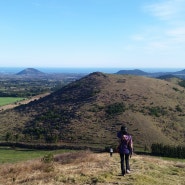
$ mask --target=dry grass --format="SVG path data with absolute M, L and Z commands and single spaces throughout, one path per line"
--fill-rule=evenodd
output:
M 3 185 L 66 185 L 74 184 L 81 185 L 91 185 L 95 184 L 100 185 L 115 185 L 113 184 L 122 185 L 166 185 L 185 185 L 184 179 L 185 173 L 185 162 L 175 161 L 169 161 L 154 157 L 134 155 L 130 160 L 131 168 L 131 174 L 124 176 L 124 177 L 120 175 L 120 162 L 118 154 L 113 154 L 113 157 L 110 157 L 108 153 L 93 153 L 89 151 L 82 151 L 84 152 L 67 153 L 55 156 L 54 158 L 54 162 L 48 163 L 44 163 L 40 160 L 26 161 L 28 162 L 13 164 L 5 164 L 0 166 L 0 184 Z

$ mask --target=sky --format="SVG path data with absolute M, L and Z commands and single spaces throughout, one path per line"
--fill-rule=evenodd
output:
M 100 68 L 185 68 L 185 13 L 184 9 L 185 5 L 185 0 L 88 0 L 0 0 L 0 67 L 50 67 L 89 68 L 93 67 Z

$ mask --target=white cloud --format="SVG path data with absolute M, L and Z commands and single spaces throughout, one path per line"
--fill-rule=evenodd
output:
M 167 35 L 177 42 L 182 43 L 184 43 L 185 41 L 185 25 L 184 27 L 180 27 L 172 29 L 167 31 Z
M 143 41 L 144 39 L 144 37 L 143 36 L 138 34 L 139 35 L 134 35 L 132 36 L 132 40 L 137 41 Z
M 162 1 L 157 3 L 149 4 L 144 7 L 145 11 L 149 12 L 152 15 L 162 20 L 171 21 L 174 19 L 183 19 L 185 18 L 181 16 L 184 11 L 185 1 L 185 0 L 164 0 Z
M 156 19 L 153 24 L 147 23 L 143 29 L 140 33 L 135 33 L 132 37 L 132 41 L 136 42 L 133 44 L 140 44 L 141 48 L 146 51 L 153 52 L 164 52 L 169 53 L 174 52 L 180 49 L 185 47 L 185 20 L 184 22 L 185 15 L 185 11 L 184 13 L 183 9 L 185 6 L 185 0 L 160 0 L 160 1 L 153 3 L 148 4 L 144 6 L 144 10 L 150 15 L 151 15 Z
M 148 48 L 152 48 L 152 50 L 156 49 L 154 50 L 158 49 L 156 50 L 162 50 L 160 51 L 165 50 L 168 48 L 168 44 L 162 41 L 152 41 L 154 42 L 150 42 L 148 46 Z

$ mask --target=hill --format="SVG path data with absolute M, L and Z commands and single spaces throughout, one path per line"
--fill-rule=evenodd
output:
M 171 74 L 166 74 L 168 75 L 162 75 L 158 77 L 158 79 L 169 80 L 177 77 L 175 77 L 175 76 Z
M 145 76 L 149 76 L 147 75 L 151 74 L 138 69 L 133 69 L 135 70 L 121 70 L 116 73 L 117 74 L 126 74 L 129 75 L 127 74 L 134 75 Z
M 185 75 L 185 69 L 183 70 L 172 73 L 174 74 L 181 75 Z
M 157 78 L 162 78 L 166 76 L 173 76 L 181 79 L 185 79 L 185 69 L 180 71 L 172 72 L 152 72 L 154 73 L 149 72 L 145 72 L 141 70 L 137 69 L 133 69 L 135 70 L 121 70 L 116 73 L 117 74 L 121 74 L 126 75 L 124 74 L 131 75 L 143 76 Z
M 44 75 L 44 73 L 36 69 L 32 68 L 27 68 L 17 73 L 16 75 L 32 75 L 30 76 L 37 75 Z
M 55 142 L 70 143 L 76 145 L 108 146 L 117 144 L 116 134 L 122 124 L 126 124 L 130 133 L 133 135 L 135 146 L 144 147 L 150 147 L 151 144 L 158 142 L 168 144 L 184 144 L 185 120 L 185 97 L 184 88 L 175 83 L 157 79 L 140 76 L 105 74 L 96 72 L 88 75 L 76 81 L 69 84 L 57 91 L 36 101 L 33 101 L 26 105 L 19 106 L 14 109 L 0 113 L 0 137 L 1 139 L 31 142 Z
M 154 73 L 149 72 L 145 72 L 141 70 L 137 69 L 133 69 L 135 70 L 121 70 L 114 74 L 130 75 L 143 76 L 157 78 L 161 76 L 168 75 L 172 74 L 172 72 L 152 72 Z M 177 72 L 176 72 L 177 74 L 179 73 Z

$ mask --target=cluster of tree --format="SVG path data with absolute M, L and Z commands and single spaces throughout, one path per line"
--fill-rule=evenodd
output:
M 166 157 L 179 158 L 183 158 L 184 160 L 185 156 L 185 146 L 173 146 L 160 144 L 156 143 L 157 144 L 152 144 L 151 149 L 151 154 L 154 155 Z

